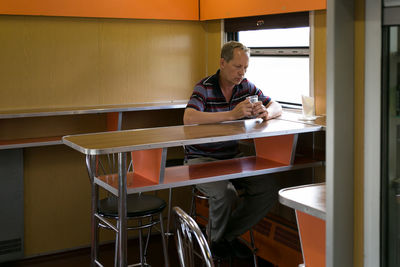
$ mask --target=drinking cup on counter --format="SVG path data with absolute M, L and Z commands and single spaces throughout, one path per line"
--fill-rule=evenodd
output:
M 315 118 L 315 110 L 314 101 L 314 97 L 311 97 L 302 95 L 302 99 L 303 115 L 303 119 L 308 120 L 314 120 Z

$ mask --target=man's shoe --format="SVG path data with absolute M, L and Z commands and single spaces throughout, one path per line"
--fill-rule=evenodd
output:
M 237 238 L 235 238 L 235 239 L 229 242 L 232 252 L 234 256 L 240 259 L 247 259 L 253 256 L 253 252 L 252 251 L 247 245 L 242 242 Z
M 216 242 L 212 242 L 210 247 L 213 257 L 221 259 L 226 259 L 232 256 L 232 252 L 231 248 L 230 243 L 225 240 L 223 240 Z

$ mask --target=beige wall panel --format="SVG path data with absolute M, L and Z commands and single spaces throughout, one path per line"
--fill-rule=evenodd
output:
M 207 74 L 206 65 L 211 64 L 211 74 L 216 70 L 221 42 L 220 21 L 210 22 L 159 21 L 151 20 L 95 19 L 55 17 L 0 16 L 0 110 L 17 109 L 135 103 L 188 99 L 195 84 Z M 90 189 L 83 155 L 63 145 L 24 149 L 25 247 L 25 255 L 30 256 L 90 245 Z M 88 115 L 2 120 L 0 136 L 6 139 L 10 137 L 30 137 L 77 132 L 101 131 L 106 125 L 105 114 L 95 115 Z M 132 112 L 127 117 L 134 122 L 124 124 L 130 127 L 147 127 L 164 125 L 181 124 L 183 110 Z M 190 188 L 174 189 L 174 204 L 187 207 L 190 202 Z M 173 157 L 183 155 L 179 149 L 168 154 Z M 102 240 L 110 239 L 112 235 L 106 235 Z
M 90 188 L 86 170 L 84 164 L 84 158 L 80 153 L 76 152 L 71 149 L 64 146 L 54 146 L 50 147 L 25 149 L 24 154 L 25 215 L 25 256 L 60 250 L 70 247 L 88 245 L 90 238 Z
M 215 73 L 219 68 L 220 51 L 223 44 L 222 41 L 223 32 L 222 28 L 223 22 L 222 20 L 212 20 L 206 22 L 204 27 L 207 33 L 207 75 L 211 75 Z
M 0 83 L 2 87 L 0 93 L 0 109 L 96 105 L 150 102 L 187 99 L 190 94 L 193 84 L 204 76 L 206 71 L 205 50 L 205 32 L 202 22 L 108 19 L 97 19 L 23 16 L 0 16 Z
M 142 111 L 128 112 L 124 113 L 122 123 L 122 130 L 128 129 L 149 128 L 154 127 L 158 127 L 178 125 L 183 125 L 183 117 L 184 109 L 173 109 L 171 110 L 162 110 Z
M 46 254 L 90 245 L 90 186 L 85 163 L 84 155 L 65 146 L 60 145 L 38 148 L 29 148 L 24 150 L 24 163 L 25 241 L 25 256 L 33 256 L 45 253 Z M 173 205 L 184 207 L 187 211 L 190 207 L 191 186 L 173 189 Z M 100 236 L 102 242 L 107 242 L 115 238 L 113 231 L 102 230 Z M 163 190 L 157 194 L 168 202 L 168 190 Z M 131 236 L 137 235 L 137 231 L 130 231 Z M 107 196 L 102 189 L 102 197 Z M 166 209 L 163 216 L 167 216 Z
M 8 119 L 0 120 L 0 140 L 13 140 L 27 138 L 34 138 L 45 137 L 60 136 L 72 134 L 106 131 L 107 127 L 107 114 L 87 114 L 85 115 L 74 115 L 42 117 L 24 118 Z
M 315 31 L 314 40 L 314 91 L 316 115 L 326 115 L 326 10 L 319 10 L 314 12 L 314 33 Z

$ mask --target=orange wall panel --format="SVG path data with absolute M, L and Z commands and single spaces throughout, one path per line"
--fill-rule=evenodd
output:
M 129 0 L 62 0 L 58 1 L 50 0 L 2 0 L 0 3 L 0 14 L 13 15 L 33 15 L 56 16 L 89 17 L 120 18 L 153 19 L 195 20 L 199 20 L 199 11 L 198 0 L 153 0 L 149 1 Z
M 251 16 L 273 14 L 294 12 L 315 10 L 326 9 L 326 0 L 301 0 L 297 1 L 289 0 L 251 0 L 247 1 L 235 0 L 222 0 L 218 1 L 212 0 L 200 0 L 200 20 L 206 20 L 226 18 L 242 17 Z

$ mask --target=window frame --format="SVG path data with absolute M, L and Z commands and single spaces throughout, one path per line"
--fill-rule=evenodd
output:
M 310 27 L 310 46 L 286 47 L 250 47 L 250 56 L 259 57 L 267 56 L 286 57 L 308 57 L 310 61 L 309 66 L 309 95 L 313 96 L 313 87 L 312 82 L 313 78 L 312 69 L 312 44 L 311 39 L 312 33 L 312 29 L 310 21 L 311 15 L 309 12 L 298 12 L 292 13 L 271 15 L 250 17 L 227 19 L 224 20 L 224 26 L 226 38 L 227 41 L 239 41 L 239 31 L 273 29 L 279 29 L 303 27 Z M 301 109 L 302 107 L 301 103 L 294 103 L 277 100 L 281 105 L 287 108 Z

